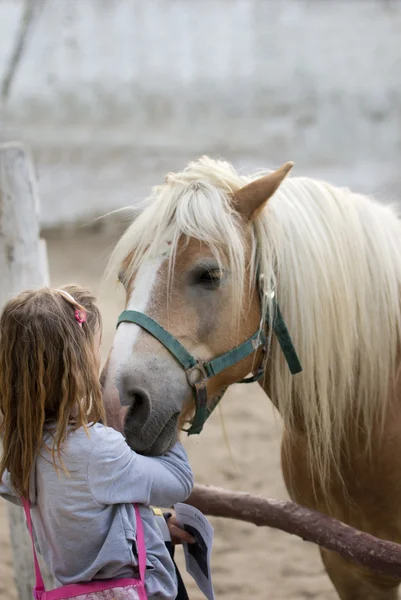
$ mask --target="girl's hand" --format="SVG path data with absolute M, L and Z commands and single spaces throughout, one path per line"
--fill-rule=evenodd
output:
M 176 517 L 174 515 L 167 518 L 167 524 L 171 538 L 172 544 L 176 545 L 186 543 L 192 544 L 197 541 L 187 532 L 179 527 Z

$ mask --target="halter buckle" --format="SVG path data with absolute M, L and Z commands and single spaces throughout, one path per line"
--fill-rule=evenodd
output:
M 193 366 L 185 370 L 188 382 L 191 387 L 195 387 L 199 383 L 208 379 L 208 375 L 204 366 L 204 363 L 199 361 Z

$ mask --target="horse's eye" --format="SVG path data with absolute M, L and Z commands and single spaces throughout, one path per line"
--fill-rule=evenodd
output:
M 125 271 L 124 269 L 120 269 L 120 271 L 118 273 L 118 281 L 124 285 L 125 281 Z
M 194 274 L 194 284 L 209 289 L 215 289 L 219 287 L 221 283 L 223 274 L 220 269 L 209 269 L 204 268 L 197 270 Z

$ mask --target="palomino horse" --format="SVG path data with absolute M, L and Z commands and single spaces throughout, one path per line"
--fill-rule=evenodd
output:
M 229 164 L 204 157 L 179 173 L 169 173 L 163 185 L 158 186 L 116 246 L 108 270 L 118 275 L 126 290 L 126 311 L 122 314 L 104 375 L 105 397 L 110 423 L 124 431 L 131 446 L 142 453 L 159 454 L 169 449 L 184 421 L 192 421 L 191 432 L 199 432 L 206 418 L 227 387 L 253 373 L 282 415 L 285 427 L 282 445 L 282 469 L 289 493 L 296 502 L 330 514 L 351 525 L 385 539 L 401 542 L 401 412 L 398 377 L 400 344 L 401 226 L 393 209 L 361 195 L 308 178 L 285 178 L 292 162 L 275 172 L 250 178 L 239 176 Z M 397 598 L 398 582 L 369 572 L 330 552 L 322 551 L 323 561 L 340 597 L 345 600 L 388 600 Z

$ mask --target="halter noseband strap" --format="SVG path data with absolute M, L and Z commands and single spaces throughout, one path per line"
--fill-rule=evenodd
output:
M 117 327 L 123 322 L 136 324 L 160 341 L 176 359 L 185 370 L 189 384 L 194 388 L 196 397 L 196 411 L 190 427 L 187 431 L 188 435 L 199 434 L 202 430 L 204 424 L 220 400 L 223 394 L 210 406 L 208 406 L 207 383 L 209 379 L 245 359 L 261 347 L 266 351 L 266 336 L 264 330 L 259 330 L 243 343 L 231 350 L 207 362 L 200 361 L 190 354 L 179 341 L 152 318 L 138 311 L 124 310 L 118 318 Z M 273 330 L 278 340 L 292 374 L 300 373 L 302 368 L 277 302 L 275 302 L 275 315 L 273 321 Z M 258 372 L 254 375 L 237 383 L 250 383 L 261 379 L 264 374 L 264 365 L 262 360 Z M 268 321 L 267 314 L 264 322 Z
M 184 348 L 181 343 L 160 325 L 155 320 L 141 312 L 129 310 L 124 310 L 118 318 L 117 327 L 123 322 L 128 322 L 138 325 L 152 335 L 162 343 L 185 369 L 186 371 L 194 367 L 197 363 L 196 359 Z

